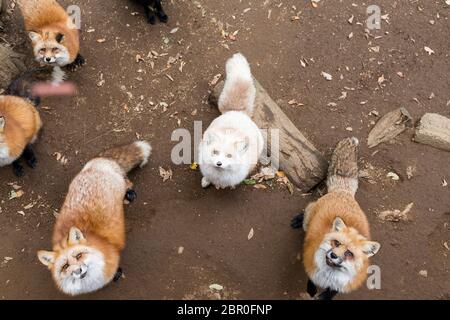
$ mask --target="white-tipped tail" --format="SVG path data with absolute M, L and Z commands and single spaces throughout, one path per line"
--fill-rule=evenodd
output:
M 236 53 L 227 61 L 226 66 L 226 75 L 227 79 L 240 79 L 253 81 L 251 71 L 250 66 L 246 58 L 240 53 Z
M 145 141 L 138 141 L 134 143 L 137 147 L 141 149 L 143 156 L 143 160 L 140 165 L 141 168 L 147 164 L 149 160 L 151 154 L 152 148 L 149 142 Z
M 230 111 L 240 111 L 252 116 L 256 95 L 256 90 L 249 63 L 245 57 L 242 54 L 238 53 L 227 61 L 226 66 L 226 79 L 224 88 L 219 98 L 219 110 L 223 113 Z

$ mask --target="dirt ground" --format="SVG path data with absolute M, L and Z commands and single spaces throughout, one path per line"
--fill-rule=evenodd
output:
M 212 283 L 224 286 L 221 297 L 231 299 L 301 299 L 306 288 L 306 278 L 301 261 L 297 257 L 302 245 L 303 232 L 290 229 L 290 219 L 320 195 L 316 192 L 306 195 L 296 190 L 292 196 L 285 187 L 276 183 L 265 191 L 244 185 L 233 191 L 203 190 L 200 185 L 201 175 L 186 165 L 174 166 L 170 156 L 174 143 L 170 138 L 173 130 L 180 127 L 193 131 L 193 121 L 203 121 L 204 129 L 219 113 L 207 103 L 211 80 L 224 69 L 225 60 L 238 51 L 244 53 L 251 63 L 255 76 L 299 128 L 327 158 L 340 139 L 353 134 L 362 141 L 360 156 L 361 168 L 372 177 L 361 181 L 357 199 L 371 221 L 372 237 L 383 245 L 380 252 L 370 261 L 381 269 L 381 290 L 362 289 L 349 295 L 340 295 L 337 299 L 449 299 L 450 191 L 450 153 L 412 142 L 414 129 L 410 128 L 392 142 L 368 150 L 365 141 L 377 118 L 371 110 L 382 115 L 400 106 L 406 107 L 416 121 L 427 111 L 450 117 L 449 75 L 450 31 L 449 9 L 444 0 L 375 0 L 385 16 L 381 28 L 365 36 L 366 2 L 322 0 L 315 9 L 309 1 L 282 0 L 166 0 L 165 6 L 170 19 L 168 24 L 147 25 L 141 7 L 128 0 L 61 1 L 66 5 L 77 3 L 82 9 L 82 52 L 88 63 L 69 77 L 78 85 L 79 96 L 71 99 L 53 98 L 44 100 L 41 112 L 45 124 L 42 136 L 35 146 L 39 163 L 35 171 L 27 168 L 25 177 L 17 179 L 9 166 L 0 170 L 0 298 L 5 299 L 65 299 L 54 287 L 49 271 L 37 261 L 36 250 L 51 248 L 51 234 L 55 218 L 71 180 L 88 160 L 107 147 L 141 138 L 150 140 L 154 148 L 150 165 L 131 174 L 140 198 L 127 207 L 127 246 L 121 262 L 125 277 L 102 290 L 82 298 L 97 299 L 186 299 L 215 298 L 208 288 Z M 32 55 L 18 10 L 14 10 L 0 39 L 13 43 L 18 51 Z M 409 220 L 395 223 L 380 221 L 376 213 L 390 209 L 401 209 L 413 202 Z M 13 182 L 21 186 L 24 193 L 20 198 L 9 200 Z M 173 178 L 163 183 L 159 173 L 159 166 L 173 170 Z M 395 181 L 385 176 L 389 172 L 396 172 L 401 180 Z M 321 71 L 333 74 L 333 81 L 325 81 Z M 168 58 L 178 56 L 176 63 L 167 69 Z M 55 158 L 58 152 L 68 160 L 65 165 Z M 158 53 L 157 60 L 147 56 L 152 50 Z M 407 167 L 413 168 L 412 179 L 407 178 Z M 424 49 L 425 45 L 435 51 L 430 56 Z M 248 234 L 253 227 L 254 237 L 248 241 Z M 303 105 L 288 104 L 293 98 Z M 135 61 L 139 54 L 145 61 Z M 339 99 L 345 90 L 347 97 Z M 308 63 L 304 68 L 301 59 Z

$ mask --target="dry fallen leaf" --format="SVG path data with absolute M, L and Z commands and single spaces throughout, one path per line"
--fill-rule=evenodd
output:
M 327 73 L 322 71 L 321 74 L 327 81 L 331 81 L 333 78 L 331 74 Z
M 407 215 L 411 210 L 414 204 L 415 203 L 411 203 L 407 205 L 403 211 L 397 210 L 387 210 L 382 212 L 378 214 L 378 218 L 383 221 L 397 222 L 402 221 L 407 221 L 408 219 L 408 215 Z
M 164 183 L 165 182 L 172 178 L 173 173 L 171 169 L 165 170 L 164 168 L 160 167 L 159 168 L 160 175 L 162 178 Z
M 218 82 L 222 76 L 221 74 L 218 74 L 214 76 L 213 80 L 210 81 L 210 86 L 215 86 Z
M 433 50 L 430 48 L 426 46 L 425 45 L 424 50 L 430 55 L 431 55 L 435 53 L 434 50 Z
M 221 285 L 217 284 L 212 284 L 209 286 L 210 290 L 222 291 L 225 288 Z
M 254 236 L 254 230 L 252 227 L 248 235 L 248 240 L 251 240 Z

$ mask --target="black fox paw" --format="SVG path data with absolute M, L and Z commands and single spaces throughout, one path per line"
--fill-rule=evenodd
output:
M 69 64 L 67 67 L 68 70 L 71 71 L 75 71 L 77 68 L 82 66 L 85 65 L 86 61 L 84 57 L 80 54 L 79 53 L 73 63 Z
M 147 22 L 152 25 L 155 25 L 156 23 L 156 17 L 154 16 L 150 16 L 149 18 L 148 16 Z
M 127 201 L 132 202 L 136 200 L 137 199 L 137 195 L 136 191 L 132 189 L 128 189 L 126 193 L 125 198 Z
M 13 165 L 13 173 L 18 177 L 22 177 L 24 174 L 24 169 L 22 165 L 18 162 L 14 162 Z
M 291 223 L 291 227 L 295 229 L 298 229 L 302 227 L 303 225 L 304 217 L 304 213 L 301 213 L 292 219 Z
M 113 279 L 113 282 L 116 282 L 120 280 L 123 274 L 123 272 L 122 268 L 119 267 L 116 272 Z
M 169 19 L 170 18 L 166 15 L 168 14 L 162 13 L 158 13 L 158 17 L 161 22 L 163 23 L 167 23 Z
M 28 166 L 33 169 L 36 168 L 37 162 L 36 156 L 35 158 L 34 156 L 26 160 Z

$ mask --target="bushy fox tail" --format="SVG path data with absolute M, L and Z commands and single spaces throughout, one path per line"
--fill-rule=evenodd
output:
M 138 166 L 142 167 L 147 164 L 152 150 L 151 145 L 146 141 L 137 141 L 133 143 L 113 148 L 104 152 L 99 156 L 102 158 L 110 159 L 118 163 L 121 168 L 127 173 L 133 169 Z
M 219 98 L 219 110 L 223 113 L 230 111 L 239 111 L 244 112 L 250 116 L 253 114 L 256 93 L 256 89 L 249 64 L 246 58 L 242 54 L 238 53 L 227 61 L 226 68 L 226 79 L 224 88 Z
M 347 138 L 339 142 L 332 156 L 331 163 L 329 167 L 327 183 L 328 192 L 339 191 L 345 191 L 349 192 L 354 196 L 358 188 L 358 148 L 359 142 L 357 138 L 353 137 L 351 138 Z

